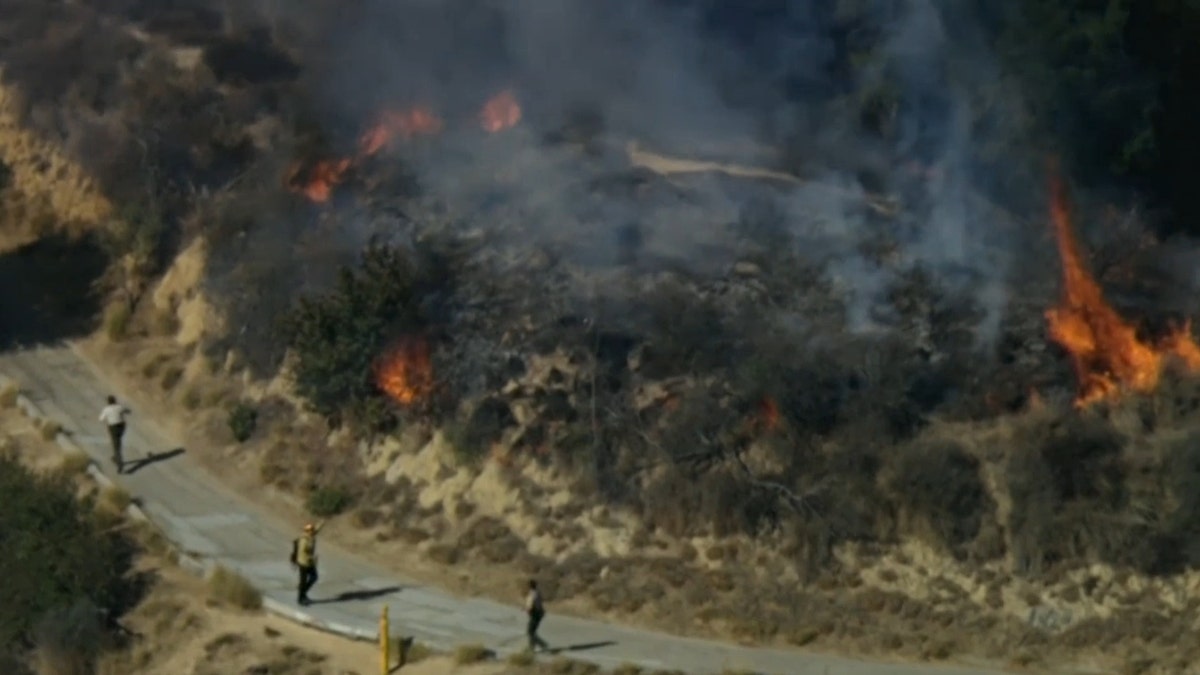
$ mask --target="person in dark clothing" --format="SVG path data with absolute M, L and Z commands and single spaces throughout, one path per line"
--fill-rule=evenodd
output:
M 528 592 L 525 599 L 524 609 L 528 616 L 527 631 L 530 652 L 548 649 L 548 644 L 538 636 L 537 632 L 545 613 L 543 600 L 536 580 L 530 580 L 528 586 Z
M 102 410 L 98 419 L 107 426 L 113 454 L 113 461 L 119 474 L 123 472 L 123 459 L 122 450 L 123 438 L 126 428 L 125 417 L 132 413 L 129 409 L 118 403 L 116 397 L 109 395 L 107 399 L 107 404 Z

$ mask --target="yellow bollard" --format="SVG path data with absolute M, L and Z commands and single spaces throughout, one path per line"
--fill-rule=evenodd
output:
M 388 612 L 388 606 L 384 605 L 382 609 L 379 632 L 380 648 L 381 652 L 380 671 L 381 675 L 389 675 L 390 669 L 390 636 Z

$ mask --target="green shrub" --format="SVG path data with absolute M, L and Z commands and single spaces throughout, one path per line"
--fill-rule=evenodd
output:
M 429 322 L 422 304 L 427 294 L 446 285 L 447 276 L 443 259 L 434 255 L 419 263 L 411 253 L 394 247 L 373 245 L 367 248 L 357 269 L 343 268 L 334 290 L 319 296 L 303 298 L 282 320 L 281 328 L 295 357 L 293 376 L 296 390 L 315 411 L 330 418 L 342 418 L 363 426 L 386 427 L 394 422 L 394 416 L 381 414 L 378 404 L 380 395 L 373 380 L 373 365 L 390 338 L 418 332 Z
M 351 494 L 347 489 L 336 486 L 327 486 L 314 489 L 308 496 L 306 503 L 307 510 L 313 515 L 319 517 L 332 517 L 343 512 L 353 504 L 353 499 Z
M 36 672 L 45 675 L 90 675 L 95 672 L 96 661 L 102 652 L 112 641 L 101 620 L 101 609 L 85 599 L 65 608 L 50 612 L 43 617 L 34 628 L 34 641 L 35 645 L 32 662 Z
M 0 578 L 4 579 L 4 600 L 0 604 L 0 657 L 27 652 L 38 641 L 37 628 L 81 603 L 86 603 L 118 615 L 138 601 L 140 591 L 138 578 L 129 574 L 135 549 L 131 542 L 99 517 L 90 502 L 77 500 L 72 478 L 62 471 L 37 476 L 12 458 L 0 457 L 0 494 L 4 494 L 4 508 L 0 510 L 0 532 L 4 532 L 4 555 L 0 556 Z
M 239 402 L 230 409 L 228 417 L 228 425 L 236 442 L 242 443 L 250 439 L 256 430 L 258 419 L 258 413 L 255 408 L 244 402 Z

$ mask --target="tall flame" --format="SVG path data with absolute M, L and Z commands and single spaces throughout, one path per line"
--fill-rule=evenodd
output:
M 424 399 L 433 390 L 434 382 L 433 370 L 428 342 L 419 338 L 406 338 L 396 342 L 377 360 L 375 367 L 375 382 L 378 387 L 395 401 L 403 405 L 412 405 Z
M 1122 390 L 1148 392 L 1158 385 L 1166 358 L 1177 358 L 1190 370 L 1200 370 L 1200 348 L 1192 338 L 1189 323 L 1173 331 L 1157 344 L 1151 344 L 1139 338 L 1134 327 L 1123 319 L 1105 300 L 1102 289 L 1086 268 L 1081 248 L 1073 232 L 1065 187 L 1057 175 L 1051 175 L 1051 218 L 1055 231 L 1062 267 L 1064 290 L 1060 304 L 1046 312 L 1051 338 L 1069 353 L 1077 377 L 1079 390 L 1075 405 L 1082 407 L 1110 397 Z

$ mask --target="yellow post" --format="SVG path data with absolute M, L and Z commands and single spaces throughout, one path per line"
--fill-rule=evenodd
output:
M 389 675 L 390 669 L 390 636 L 388 610 L 388 606 L 384 605 L 382 609 L 379 631 L 379 637 L 381 654 L 380 669 L 381 675 Z

